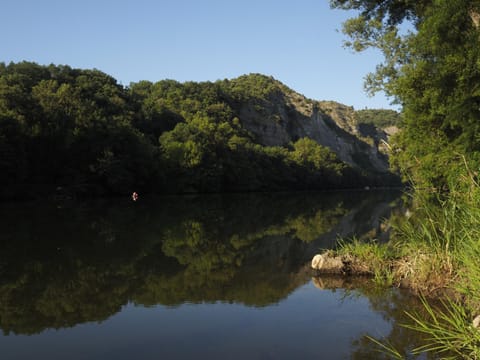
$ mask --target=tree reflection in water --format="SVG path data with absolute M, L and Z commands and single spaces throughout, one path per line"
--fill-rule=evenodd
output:
M 350 277 L 346 278 L 338 276 L 325 276 L 321 277 L 315 277 L 311 280 L 317 288 L 322 290 L 343 291 L 345 298 L 354 297 L 364 297 L 368 299 L 369 305 L 374 312 L 380 314 L 386 322 L 391 323 L 391 329 L 388 334 L 368 333 L 352 342 L 350 358 L 357 360 L 382 359 L 393 359 L 375 343 L 372 338 L 383 344 L 391 346 L 402 355 L 403 359 L 439 359 L 432 354 L 413 355 L 411 351 L 425 343 L 419 333 L 408 329 L 404 325 L 412 322 L 406 312 L 427 316 L 420 300 L 412 295 L 407 291 L 394 288 L 386 288 L 380 287 L 367 277 Z
M 383 218 L 388 216 L 398 195 L 390 192 L 352 192 L 325 194 L 318 193 L 186 196 L 143 199 L 135 203 L 125 200 L 108 200 L 77 204 L 4 204 L 0 209 L 0 225 L 3 229 L 0 247 L 0 327 L 5 334 L 34 334 L 49 328 L 63 328 L 90 321 L 101 321 L 116 313 L 129 302 L 144 306 L 161 305 L 175 306 L 186 303 L 226 301 L 261 307 L 278 302 L 301 285 L 311 280 L 305 265 L 319 248 L 333 247 L 338 236 L 359 235 L 379 231 Z M 391 308 L 396 298 L 364 294 L 370 298 L 373 306 L 395 318 Z M 358 356 L 366 347 L 358 341 Z

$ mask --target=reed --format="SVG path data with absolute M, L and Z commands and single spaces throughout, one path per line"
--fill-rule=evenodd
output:
M 449 299 L 442 300 L 440 306 L 434 306 L 424 298 L 422 298 L 424 308 L 427 312 L 427 316 L 416 313 L 407 313 L 412 321 L 412 324 L 404 324 L 405 327 L 425 335 L 425 343 L 411 352 L 414 354 L 429 353 L 433 353 L 444 359 L 480 359 L 480 331 L 472 323 L 470 319 L 470 313 L 463 303 Z
M 456 186 L 450 185 L 451 191 L 447 194 L 437 194 L 433 196 L 417 190 L 412 200 L 411 216 L 397 224 L 394 238 L 388 244 L 379 244 L 375 242 L 363 243 L 356 240 L 349 243 L 341 242 L 339 252 L 344 255 L 349 254 L 370 263 L 375 283 L 402 285 L 406 286 L 422 296 L 425 313 L 408 313 L 411 322 L 404 326 L 422 334 L 425 341 L 423 345 L 413 350 L 413 354 L 430 353 L 445 359 L 480 359 L 480 328 L 473 321 L 480 313 L 480 185 L 472 178 L 463 178 Z M 373 339 L 380 349 L 393 358 L 397 358 L 398 352 L 387 344 L 382 344 Z M 432 298 L 441 300 L 439 305 L 433 305 Z

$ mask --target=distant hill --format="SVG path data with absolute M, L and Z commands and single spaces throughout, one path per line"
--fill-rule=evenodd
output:
M 387 156 L 383 150 L 379 152 L 379 143 L 371 139 L 382 138 L 386 140 L 389 135 L 383 131 L 381 126 L 375 125 L 372 133 L 366 134 L 362 132 L 362 123 L 372 123 L 366 116 L 364 111 L 354 111 L 353 107 L 345 105 L 332 101 L 316 101 L 308 98 L 296 92 L 277 80 L 260 74 L 250 74 L 228 81 L 221 82 L 234 97 L 242 100 L 232 104 L 243 126 L 255 135 L 256 141 L 266 146 L 284 146 L 303 137 L 307 137 L 328 148 L 332 151 L 343 161 L 355 167 L 372 172 L 388 173 L 389 169 Z M 399 120 L 399 116 L 396 112 L 387 110 L 369 110 L 370 119 L 380 121 L 383 115 L 387 116 L 383 124 L 392 124 Z
M 235 79 L 212 82 L 142 81 L 123 87 L 112 77 L 97 70 L 74 69 L 64 65 L 43 66 L 28 62 L 0 64 L 0 197 L 34 197 L 46 193 L 54 193 L 59 196 L 125 194 L 134 191 L 165 193 L 291 190 L 346 188 L 398 184 L 398 178 L 389 172 L 387 155 L 380 139 L 387 140 L 388 134 L 376 127 L 366 131 L 352 107 L 329 101 L 316 101 L 306 98 L 273 78 L 259 74 L 244 75 Z

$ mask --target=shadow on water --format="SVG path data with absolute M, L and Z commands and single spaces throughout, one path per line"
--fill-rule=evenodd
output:
M 366 192 L 224 195 L 142 198 L 137 202 L 125 200 L 106 200 L 83 203 L 2 204 L 0 208 L 2 235 L 0 246 L 0 327 L 5 334 L 36 334 L 50 328 L 60 329 L 91 321 L 102 321 L 117 313 L 128 303 L 147 307 L 161 305 L 174 308 L 186 304 L 225 302 L 263 308 L 282 301 L 298 288 L 310 282 L 311 276 L 305 265 L 319 249 L 332 248 L 339 236 L 382 237 L 385 229 L 385 221 L 398 202 L 399 192 Z M 351 290 L 368 298 L 374 310 L 382 312 L 390 319 L 398 318 L 396 307 L 409 301 L 396 295 L 376 294 L 369 281 L 367 286 L 355 286 L 361 290 Z M 360 339 L 353 345 L 355 358 L 367 358 L 370 347 Z M 330 284 L 323 289 L 341 288 L 348 289 L 350 285 L 343 283 L 338 286 Z M 315 279 L 314 284 L 322 288 L 320 279 Z
M 382 359 L 392 359 L 392 357 L 371 340 L 372 338 L 381 343 L 389 346 L 399 353 L 403 359 L 440 359 L 434 354 L 412 354 L 412 350 L 425 344 L 425 338 L 418 333 L 405 327 L 406 324 L 412 324 L 412 320 L 406 313 L 415 313 L 421 317 L 427 318 L 428 314 L 418 298 L 413 296 L 407 291 L 395 288 L 387 288 L 379 287 L 368 277 L 321 276 L 312 278 L 312 282 L 316 288 L 322 291 L 341 291 L 343 299 L 362 298 L 368 299 L 369 307 L 373 313 L 381 316 L 383 320 L 391 325 L 388 331 L 382 333 L 370 329 L 352 341 L 349 351 L 349 358 L 357 360 Z

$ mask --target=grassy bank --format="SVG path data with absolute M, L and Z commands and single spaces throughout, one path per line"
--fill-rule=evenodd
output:
M 424 301 L 427 317 L 409 313 L 412 322 L 406 326 L 426 335 L 427 341 L 422 347 L 415 349 L 413 353 L 432 352 L 444 358 L 460 359 L 480 359 L 480 330 L 477 323 L 480 318 L 474 320 L 480 313 L 480 186 L 472 177 L 454 186 L 450 186 L 450 193 L 441 195 L 416 191 L 410 208 L 403 220 L 397 219 L 393 238 L 387 243 L 353 241 L 341 243 L 334 255 L 346 260 L 349 265 L 354 264 L 353 270 L 358 269 L 370 273 L 378 284 L 407 287 L 425 299 L 434 298 L 441 301 L 440 306 L 432 306 L 428 300 Z M 392 348 L 391 356 L 395 353 Z

